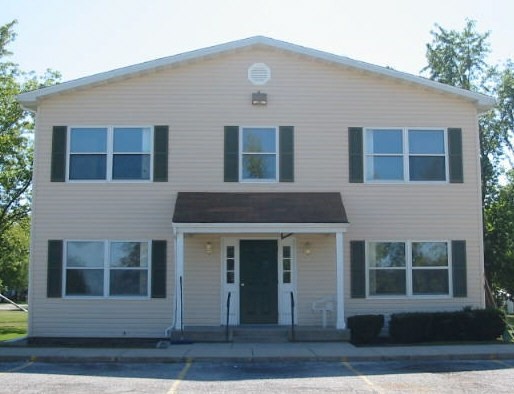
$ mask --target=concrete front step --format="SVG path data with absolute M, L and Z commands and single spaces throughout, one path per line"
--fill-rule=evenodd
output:
M 232 328 L 232 338 L 233 342 L 244 343 L 281 343 L 288 342 L 288 336 L 289 328 L 285 327 L 248 327 L 241 326 Z
M 294 331 L 294 336 L 290 326 L 256 326 L 231 326 L 227 332 L 226 327 L 222 326 L 198 327 L 186 327 L 182 332 L 178 331 L 172 332 L 170 340 L 177 343 L 184 342 L 225 342 L 250 343 L 281 343 L 289 341 L 306 342 L 324 342 L 322 341 L 342 342 L 349 341 L 350 337 L 350 330 L 338 330 L 334 328 L 325 328 L 314 326 L 295 326 Z

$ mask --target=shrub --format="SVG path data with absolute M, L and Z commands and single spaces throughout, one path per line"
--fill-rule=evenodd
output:
M 431 315 L 426 313 L 402 313 L 398 314 L 392 314 L 389 327 L 390 338 L 395 342 L 408 343 L 423 342 L 429 340 L 430 336 L 431 319 Z
M 468 310 L 453 312 L 401 313 L 392 315 L 389 327 L 390 338 L 395 342 L 404 343 L 431 342 L 431 341 L 494 340 L 504 332 L 506 326 L 505 317 L 502 311 L 497 309 L 480 309 L 472 310 Z
M 502 335 L 506 328 L 505 315 L 503 311 L 499 309 L 492 309 L 472 310 L 473 318 L 469 327 L 469 338 L 475 340 L 493 340 Z
M 366 344 L 374 342 L 377 338 L 384 324 L 384 315 L 356 315 L 348 318 L 348 327 L 351 331 L 351 342 L 354 344 Z

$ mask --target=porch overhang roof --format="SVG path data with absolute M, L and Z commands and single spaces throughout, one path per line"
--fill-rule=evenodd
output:
M 329 233 L 346 231 L 349 224 L 340 193 L 334 192 L 290 192 L 238 193 L 178 192 L 173 219 L 173 230 L 185 233 Z

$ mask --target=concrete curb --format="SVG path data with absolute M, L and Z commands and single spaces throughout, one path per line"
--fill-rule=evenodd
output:
M 114 355 L 51 355 L 18 354 L 4 355 L 0 354 L 0 362 L 36 362 L 59 363 L 170 363 L 203 362 L 247 363 L 258 362 L 310 362 L 314 361 L 321 362 L 375 362 L 398 361 L 426 361 L 449 360 L 497 360 L 514 359 L 514 352 L 499 353 L 445 354 L 436 355 L 432 354 L 386 355 L 353 355 L 349 356 L 339 355 L 324 356 L 320 355 L 304 356 L 273 356 L 265 355 L 239 356 L 235 355 L 225 356 L 204 356 L 200 355 L 194 356 L 183 355 L 177 356 L 159 356 L 155 355 L 143 356 L 118 354 Z

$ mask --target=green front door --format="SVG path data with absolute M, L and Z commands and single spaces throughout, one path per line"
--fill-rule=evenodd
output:
M 277 263 L 278 245 L 276 240 L 240 240 L 240 320 L 241 324 L 276 324 L 278 320 L 278 268 Z

